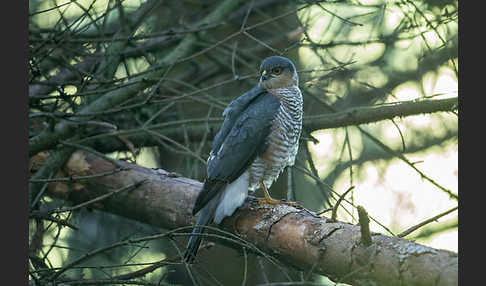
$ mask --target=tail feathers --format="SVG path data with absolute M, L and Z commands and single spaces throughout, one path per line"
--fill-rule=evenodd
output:
M 186 250 L 184 255 L 184 259 L 186 263 L 193 263 L 200 245 L 202 240 L 201 234 L 205 232 L 205 228 L 197 227 L 200 226 L 204 226 L 208 225 L 213 218 L 214 214 L 214 210 L 211 209 L 211 206 L 202 209 L 196 223 L 196 225 L 193 229 L 191 236 L 186 247 Z
M 198 235 L 196 236 L 192 235 L 189 240 L 188 244 L 187 244 L 185 253 L 184 255 L 184 259 L 186 263 L 193 263 L 197 254 L 200 244 L 202 240 L 202 237 Z M 192 233 L 193 234 L 201 234 L 203 231 L 203 229 L 195 227 Z

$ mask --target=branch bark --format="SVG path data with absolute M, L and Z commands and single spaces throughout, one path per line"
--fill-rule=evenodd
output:
M 413 242 L 409 240 L 372 233 L 372 244 L 367 247 L 361 244 L 360 226 L 342 222 L 332 222 L 327 218 L 316 215 L 306 210 L 283 205 L 271 206 L 259 206 L 251 197 L 233 216 L 224 220 L 220 228 L 238 235 L 288 265 L 328 276 L 336 280 L 348 283 L 382 285 L 458 285 L 458 258 L 456 253 L 427 247 Z M 118 194 L 96 202 L 91 207 L 168 229 L 191 225 L 193 219 L 190 210 L 203 183 L 167 171 L 150 169 L 120 161 L 120 165 L 128 170 L 90 179 L 70 182 L 49 182 L 48 190 L 49 194 L 77 203 L 87 201 L 128 185 L 147 180 L 139 188 Z M 93 154 L 76 151 L 58 176 L 74 177 L 108 173 L 118 167 L 104 159 Z
M 321 115 L 306 116 L 304 123 L 309 130 L 325 129 L 332 128 L 363 124 L 401 117 L 438 112 L 453 111 L 458 108 L 458 97 L 453 98 L 415 101 L 407 102 L 403 102 L 396 104 L 371 106 L 367 107 L 356 107 L 340 112 Z

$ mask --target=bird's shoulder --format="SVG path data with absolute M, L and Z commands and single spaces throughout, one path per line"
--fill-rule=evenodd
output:
M 267 90 L 257 85 L 257 86 L 246 92 L 234 100 L 230 102 L 223 112 L 223 116 L 230 119 L 235 116 L 236 116 L 249 106 L 252 101 L 259 97 L 269 94 Z
M 207 176 L 201 192 L 198 196 L 193 212 L 196 213 L 201 209 L 222 190 L 224 186 L 232 182 L 244 173 L 257 155 L 261 154 L 264 150 L 266 146 L 266 139 L 270 131 L 270 127 L 280 105 L 279 98 L 263 89 L 258 88 L 251 90 L 233 101 L 225 111 L 225 120 L 214 140 L 207 166 Z
M 262 123 L 272 117 L 278 109 L 280 102 L 278 97 L 264 89 L 258 86 L 256 86 L 233 101 L 227 106 L 223 113 L 225 119 L 219 131 L 214 138 L 213 142 L 212 151 L 213 152 L 217 151 L 235 127 L 240 128 L 244 127 L 246 122 L 248 124 L 250 118 L 258 117 Z

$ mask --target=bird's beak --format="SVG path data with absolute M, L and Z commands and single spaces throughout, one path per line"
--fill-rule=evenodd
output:
M 269 75 L 268 75 L 266 70 L 265 70 L 262 72 L 261 79 L 259 80 L 263 81 L 267 80 L 269 77 Z

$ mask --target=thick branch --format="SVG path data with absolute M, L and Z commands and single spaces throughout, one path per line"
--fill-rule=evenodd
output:
M 458 97 L 452 98 L 433 100 L 426 100 L 406 102 L 395 104 L 364 107 L 356 107 L 340 112 L 321 115 L 307 116 L 305 119 L 304 123 L 309 130 L 313 130 L 333 128 L 369 123 L 383 120 L 392 119 L 396 117 L 403 117 L 413 115 L 457 110 L 458 102 Z
M 458 285 L 458 258 L 456 253 L 430 248 L 405 239 L 377 234 L 372 234 L 372 243 L 368 248 L 360 243 L 360 226 L 341 222 L 330 222 L 327 218 L 318 216 L 306 210 L 283 205 L 271 206 L 255 204 L 254 200 L 249 199 L 233 216 L 224 220 L 222 228 L 243 238 L 287 264 L 305 270 L 313 269 L 313 271 L 341 281 L 359 284 L 388 285 Z M 145 180 L 148 181 L 136 189 L 118 194 L 97 202 L 92 207 L 154 225 L 170 229 L 190 225 L 193 221 L 191 208 L 202 185 L 200 182 L 160 170 L 147 169 L 136 165 L 120 162 L 128 170 L 101 177 L 76 182 L 69 188 L 64 182 L 50 183 L 47 191 L 52 195 L 79 203 L 86 201 L 131 184 Z M 94 155 L 77 151 L 76 164 L 68 162 L 65 170 L 66 174 L 57 174 L 63 176 L 84 176 L 107 172 L 117 168 L 111 163 Z

